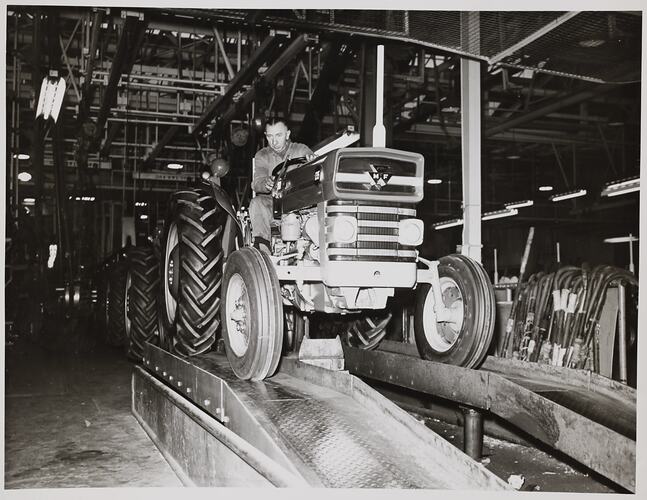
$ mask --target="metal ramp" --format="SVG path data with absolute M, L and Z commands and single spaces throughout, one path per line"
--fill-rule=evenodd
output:
M 414 345 L 384 340 L 377 351 L 367 351 L 344 346 L 345 367 L 353 374 L 439 397 L 498 415 L 539 440 L 562 452 L 629 491 L 635 491 L 636 457 L 636 391 L 630 387 L 587 371 L 562 368 L 507 359 L 488 357 L 478 371 L 420 359 Z
M 263 382 L 241 381 L 234 376 L 224 355 L 213 353 L 191 359 L 191 363 L 151 345 L 146 345 L 143 366 L 136 366 L 133 375 L 133 413 L 185 484 L 207 486 L 301 486 L 356 488 L 509 489 L 507 484 L 354 376 L 345 371 L 333 371 L 302 363 L 293 358 L 282 358 L 279 375 Z

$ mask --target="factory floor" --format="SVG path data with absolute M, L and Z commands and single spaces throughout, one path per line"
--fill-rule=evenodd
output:
M 17 341 L 5 348 L 5 489 L 132 487 L 176 487 L 182 484 L 132 415 L 130 381 L 132 365 L 120 350 L 98 344 L 74 354 L 66 353 L 64 348 L 41 341 L 33 343 Z M 612 492 L 613 488 L 539 450 L 486 437 L 484 444 L 484 466 L 507 481 L 512 475 L 517 482 L 522 478 L 520 489 L 535 491 Z M 461 446 L 462 428 L 420 416 L 430 428 L 457 446 Z

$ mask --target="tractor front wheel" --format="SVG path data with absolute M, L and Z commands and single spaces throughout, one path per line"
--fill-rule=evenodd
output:
M 458 254 L 453 254 L 439 259 L 438 270 L 442 300 L 445 307 L 451 312 L 442 322 L 437 318 L 435 310 L 435 300 L 432 287 L 428 284 L 420 285 L 418 294 L 414 321 L 416 345 L 422 358 L 434 361 L 470 368 L 478 367 L 485 357 L 493 337 L 495 317 L 495 301 L 494 292 L 488 277 L 481 265 L 468 257 Z
M 273 375 L 277 368 L 283 343 L 283 309 L 279 282 L 271 260 L 266 254 L 252 247 L 245 247 L 232 253 L 228 258 L 223 277 L 221 308 L 223 335 L 228 359 L 236 376 L 244 380 L 261 380 Z

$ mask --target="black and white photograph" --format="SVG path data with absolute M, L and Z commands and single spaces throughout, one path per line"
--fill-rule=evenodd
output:
M 4 72 L 4 189 L 4 377 L 3 495 L 18 496 L 178 496 L 301 498 L 343 495 L 485 495 L 640 494 L 646 492 L 637 411 L 639 369 L 639 330 L 647 328 L 645 300 L 639 292 L 647 203 L 641 193 L 644 43 L 643 6 L 636 0 L 599 5 L 513 4 L 333 4 L 264 3 L 158 2 L 0 4 L 0 67 Z

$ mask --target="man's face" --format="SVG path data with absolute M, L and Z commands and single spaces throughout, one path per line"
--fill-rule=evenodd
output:
M 273 125 L 267 125 L 265 133 L 268 143 L 273 150 L 277 152 L 281 152 L 285 147 L 286 143 L 290 136 L 290 131 L 284 123 L 280 122 Z

